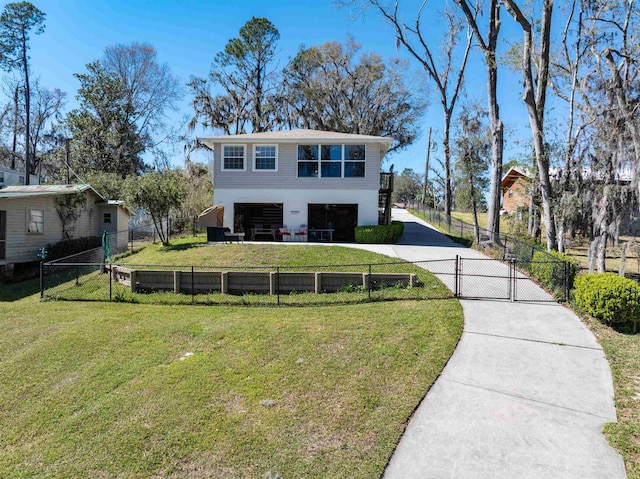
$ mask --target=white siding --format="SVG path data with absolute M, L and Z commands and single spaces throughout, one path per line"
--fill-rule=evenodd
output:
M 368 144 L 362 142 L 353 144 L 366 144 L 365 178 L 298 178 L 297 144 L 286 143 L 278 145 L 278 171 L 254 171 L 253 167 L 254 159 L 254 143 L 246 144 L 245 171 L 222 171 L 221 167 L 222 157 L 222 148 L 220 143 L 215 145 L 213 166 L 215 191 L 222 189 L 244 189 L 248 188 L 263 189 L 306 189 L 304 188 L 331 190 L 345 189 L 352 190 L 379 190 L 379 175 L 381 163 L 380 154 L 380 146 L 376 144 Z M 345 144 L 338 142 L 323 141 L 319 144 Z M 313 140 L 303 144 L 316 144 Z M 264 141 L 256 144 L 266 144 Z
M 62 225 L 55 207 L 55 196 L 38 196 L 7 199 L 0 199 L 0 210 L 7 211 L 6 264 L 37 260 L 38 250 L 48 244 L 56 243 L 62 240 Z M 87 201 L 84 208 L 70 233 L 72 238 L 76 238 L 100 235 L 98 207 L 94 204 L 97 198 L 93 193 L 86 191 Z M 32 209 L 44 211 L 44 234 L 37 234 L 27 233 L 27 222 L 28 212 Z
M 0 188 L 7 186 L 20 185 L 25 183 L 20 181 L 20 177 L 22 177 L 24 181 L 25 173 L 0 166 Z M 36 175 L 30 175 L 30 185 L 39 185 L 39 177 Z
M 233 229 L 234 219 L 234 203 L 283 203 L 283 223 L 292 228 L 296 228 L 302 224 L 308 224 L 308 204 L 358 204 L 358 225 L 378 225 L 378 191 L 354 190 L 342 189 L 338 190 L 286 189 L 272 189 L 268 190 L 251 188 L 253 189 L 218 189 L 214 190 L 215 204 L 224 204 L 224 226 Z

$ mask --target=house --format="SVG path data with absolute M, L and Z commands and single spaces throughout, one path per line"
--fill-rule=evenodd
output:
M 236 232 L 245 232 L 247 239 L 277 240 L 279 229 L 285 225 L 292 234 L 286 238 L 316 241 L 353 241 L 356 225 L 375 225 L 389 216 L 390 191 L 381 191 L 380 184 L 388 184 L 387 173 L 381 173 L 381 162 L 394 139 L 384 137 L 300 129 L 292 130 L 199 138 L 200 142 L 214 152 L 213 175 L 215 203 L 224 207 L 223 224 Z
M 530 199 L 529 185 L 531 181 L 528 172 L 512 166 L 503 177 L 501 183 L 501 188 L 503 192 L 502 210 L 509 214 L 513 214 L 517 212 L 518 208 L 524 207 L 528 208 Z
M 0 188 L 15 185 L 25 185 L 25 172 L 23 171 L 13 170 L 7 167 L 0 166 Z M 36 175 L 30 175 L 30 184 L 35 185 L 39 184 L 39 177 Z
M 106 200 L 89 185 L 44 185 L 10 186 L 0 190 L 0 270 L 10 277 L 16 264 L 27 263 L 37 260 L 39 250 L 49 244 L 53 244 L 65 239 L 100 236 L 107 230 L 112 238 L 112 251 L 117 251 L 127 244 L 128 221 L 131 214 L 121 201 Z M 65 207 L 60 205 L 75 203 L 63 200 L 70 200 L 74 194 L 76 199 L 73 214 L 64 215 Z M 66 207 L 67 212 L 72 208 Z

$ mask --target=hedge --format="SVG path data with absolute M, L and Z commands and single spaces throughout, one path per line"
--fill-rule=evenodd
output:
M 384 243 L 394 243 L 398 241 L 404 230 L 404 224 L 398 221 L 394 221 L 389 225 L 356 226 L 355 231 L 355 239 L 357 243 L 373 244 Z
M 554 251 L 549 252 L 535 251 L 533 255 L 530 270 L 532 275 L 545 286 L 550 290 L 568 287 L 568 290 L 572 288 L 578 268 L 577 262 L 572 258 L 562 253 Z
M 625 278 L 613 273 L 597 273 L 578 276 L 575 281 L 575 300 L 577 305 L 590 315 L 604 322 L 611 324 L 621 324 L 629 322 L 637 323 L 640 319 L 640 285 L 631 279 Z

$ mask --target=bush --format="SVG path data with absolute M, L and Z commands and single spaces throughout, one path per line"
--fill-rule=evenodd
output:
M 404 223 L 397 221 L 393 221 L 391 225 L 356 226 L 355 231 L 355 239 L 357 243 L 373 244 L 384 243 L 394 243 L 398 241 L 404 230 Z
M 47 253 L 45 261 L 51 261 L 99 247 L 102 245 L 102 241 L 100 237 L 85 237 L 83 238 L 79 238 L 68 240 L 64 240 L 54 244 L 46 246 Z
M 532 258 L 531 268 L 530 270 L 533 276 L 545 286 L 551 290 L 568 286 L 570 290 L 573 286 L 574 280 L 577 273 L 578 265 L 574 259 L 564 254 L 553 251 L 549 252 L 535 251 Z M 565 262 L 567 270 L 565 273 Z
M 578 276 L 575 281 L 575 299 L 577 306 L 592 316 L 604 322 L 612 324 L 621 324 L 629 322 L 637 323 L 640 319 L 640 285 L 631 279 L 625 278 L 613 273 L 597 273 Z

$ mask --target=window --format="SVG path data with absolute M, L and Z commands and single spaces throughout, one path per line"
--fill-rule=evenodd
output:
M 365 177 L 365 145 L 298 145 L 298 177 L 343 178 Z
M 111 222 L 111 213 L 104 213 L 103 218 L 103 223 L 106 224 L 110 224 Z
M 25 177 L 23 176 L 19 176 L 19 184 L 21 185 L 25 185 Z
M 514 190 L 510 189 L 508 191 L 508 198 L 512 198 L 513 196 L 513 191 Z
M 254 170 L 259 171 L 277 171 L 277 149 L 276 145 L 256 145 L 254 155 Z
M 29 210 L 27 226 L 27 232 L 37 234 L 44 234 L 44 210 L 33 210 Z
M 322 162 L 321 167 L 321 177 L 342 177 L 342 145 L 323 145 L 321 148 L 321 158 Z
M 344 177 L 365 177 L 365 145 L 347 145 L 345 148 L 345 168 Z
M 298 177 L 318 177 L 318 145 L 300 145 L 298 148 Z
M 222 169 L 223 171 L 228 170 L 245 171 L 245 145 L 223 145 L 223 158 Z
M 4 182 L 4 172 L 0 172 L 0 184 L 3 184 Z

